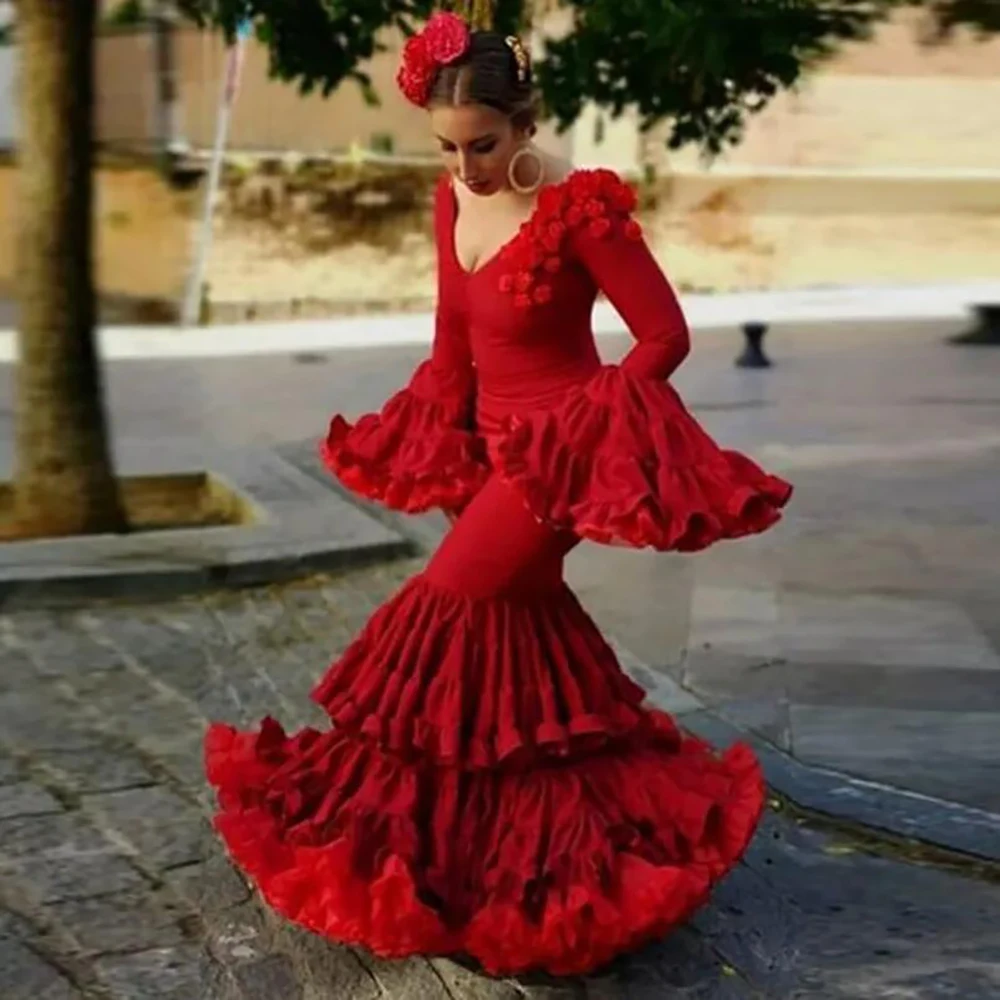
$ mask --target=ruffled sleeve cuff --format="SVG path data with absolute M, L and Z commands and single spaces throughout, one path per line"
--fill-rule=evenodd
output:
M 417 370 L 409 385 L 394 395 L 379 412 L 365 415 L 352 425 L 340 415 L 334 416 L 320 450 L 324 463 L 344 485 L 359 495 L 405 513 L 420 513 L 437 507 L 447 511 L 460 511 L 482 486 L 488 475 L 483 442 L 472 430 L 472 387 L 456 377 L 445 377 L 427 360 Z
M 775 523 L 792 493 L 791 484 L 765 472 L 743 454 L 720 448 L 689 413 L 675 391 L 665 382 L 632 375 L 617 366 L 607 366 L 563 401 L 556 409 L 510 420 L 498 450 L 497 471 L 518 491 L 538 519 L 596 542 L 677 551 L 697 551 L 719 541 L 761 532 Z

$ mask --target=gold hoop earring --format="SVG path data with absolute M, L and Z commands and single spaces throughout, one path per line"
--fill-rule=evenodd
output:
M 517 149 L 512 156 L 508 166 L 508 181 L 510 188 L 519 194 L 528 195 L 533 194 L 541 187 L 544 180 L 544 162 L 541 156 L 530 143 L 526 143 Z M 526 185 L 519 182 L 517 178 L 517 166 L 525 157 L 532 158 L 536 165 L 536 173 L 535 180 L 530 184 Z

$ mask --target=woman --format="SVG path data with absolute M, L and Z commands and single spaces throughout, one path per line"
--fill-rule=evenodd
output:
M 384 408 L 352 425 L 335 416 L 322 450 L 329 468 L 352 490 L 401 511 L 445 510 L 455 524 L 427 566 L 380 609 L 313 691 L 335 726 L 288 735 L 271 719 L 255 734 L 214 725 L 207 739 L 207 770 L 221 800 L 216 825 L 232 854 L 275 910 L 336 941 L 359 943 L 382 955 L 466 954 L 497 975 L 542 968 L 559 975 L 586 972 L 683 922 L 745 850 L 765 799 L 761 775 L 750 750 L 739 745 L 723 755 L 678 730 L 668 715 L 642 707 L 643 691 L 623 674 L 611 649 L 563 582 L 563 558 L 581 539 L 686 552 L 764 529 L 775 522 L 792 489 L 738 454 L 720 450 L 690 416 L 666 381 L 688 352 L 688 333 L 678 303 L 630 215 L 633 192 L 610 171 L 567 171 L 533 149 L 531 67 L 521 42 L 440 13 L 406 45 L 398 80 L 408 99 L 427 110 L 448 170 L 436 189 L 434 219 L 440 262 L 437 319 L 432 355 Z M 589 321 L 598 289 L 618 307 L 638 342 L 618 366 L 601 365 Z

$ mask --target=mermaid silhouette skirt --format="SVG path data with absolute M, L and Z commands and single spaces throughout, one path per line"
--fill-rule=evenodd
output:
M 496 975 L 541 968 L 555 974 L 583 974 L 683 923 L 745 851 L 762 811 L 765 786 L 752 752 L 740 744 L 721 754 L 679 729 L 667 714 L 643 706 L 644 692 L 622 672 L 614 653 L 563 581 L 563 561 L 579 534 L 548 527 L 504 478 L 493 475 L 475 495 L 429 564 L 383 605 L 317 685 L 312 695 L 330 716 L 332 727 L 288 734 L 270 718 L 254 733 L 214 724 L 206 740 L 207 773 L 219 796 L 216 826 L 235 862 L 251 877 L 268 903 L 283 916 L 334 941 L 362 945 L 379 955 L 466 954 Z

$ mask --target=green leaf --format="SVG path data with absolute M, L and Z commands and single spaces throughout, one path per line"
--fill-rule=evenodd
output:
M 549 40 L 536 69 L 543 106 L 561 132 L 577 119 L 587 101 L 615 117 L 631 107 L 646 130 L 659 122 L 670 123 L 669 144 L 673 149 L 693 142 L 710 156 L 741 138 L 749 116 L 762 110 L 777 93 L 795 85 L 804 73 L 837 51 L 843 43 L 869 36 L 874 25 L 900 6 L 919 6 L 929 10 L 943 33 L 965 23 L 983 31 L 1000 31 L 1000 4 L 995 0 L 580 0 L 563 0 L 573 15 L 573 28 L 567 36 Z M 361 87 L 366 102 L 378 99 L 368 79 L 358 68 L 378 50 L 383 29 L 414 30 L 436 7 L 434 0 L 178 0 L 178 7 L 200 23 L 213 23 L 231 36 L 242 19 L 254 18 L 259 36 L 270 48 L 272 71 L 281 78 L 296 81 L 305 93 L 317 89 L 327 95 L 349 79 Z M 529 7 L 524 0 L 496 0 L 496 27 L 502 32 L 525 30 Z

